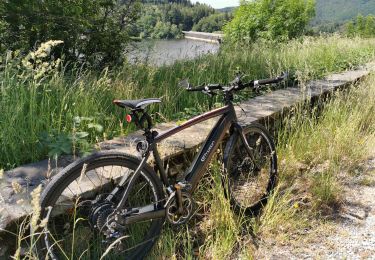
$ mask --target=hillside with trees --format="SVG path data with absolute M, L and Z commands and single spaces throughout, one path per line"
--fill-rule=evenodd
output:
M 355 20 L 348 22 L 345 26 L 345 30 L 347 35 L 352 37 L 355 36 L 359 36 L 365 38 L 370 38 L 375 36 L 375 16 L 373 15 L 369 15 L 365 17 L 361 15 L 359 15 Z
M 208 32 L 220 31 L 225 24 L 231 19 L 231 15 L 228 13 L 222 13 L 205 4 L 195 3 L 197 4 L 192 4 L 190 0 L 185 1 L 147 0 L 142 4 L 140 17 L 133 28 L 132 33 L 134 37 L 144 38 L 163 39 L 179 38 L 182 37 L 182 31 L 188 31 L 192 30 Z
M 361 14 L 365 16 L 371 14 L 375 14 L 375 1 L 371 0 L 316 0 L 316 16 L 313 23 L 317 24 L 321 24 L 327 22 L 339 23 L 343 23 L 355 17 L 359 14 Z
M 360 14 L 366 16 L 371 14 L 375 14 L 375 1 L 371 0 L 316 0 L 316 16 L 313 20 L 311 24 L 315 29 L 316 31 L 320 31 L 331 32 L 339 30 L 342 25 L 355 18 Z
M 375 1 L 371 0 L 316 0 L 315 11 L 315 16 L 311 21 L 310 25 L 315 32 L 333 32 L 346 30 L 344 25 L 350 21 L 354 21 L 359 14 L 365 17 L 369 15 L 375 15 Z M 225 7 L 227 8 L 218 9 L 218 11 L 223 12 L 235 12 L 236 7 Z
M 207 17 L 215 13 L 215 10 L 210 6 L 203 4 L 196 4 L 192 5 L 190 1 L 183 1 L 183 3 L 160 3 L 156 4 L 154 3 L 144 3 L 141 8 L 140 20 L 139 18 L 133 28 L 133 35 L 137 37 L 144 38 L 165 39 L 174 38 L 178 38 L 182 36 L 182 30 L 189 30 L 203 18 Z
M 215 13 L 209 16 L 202 18 L 198 23 L 193 26 L 192 30 L 194 31 L 207 32 L 211 33 L 219 31 L 221 31 L 226 24 L 233 18 L 233 14 L 228 12 L 223 12 L 225 13 Z

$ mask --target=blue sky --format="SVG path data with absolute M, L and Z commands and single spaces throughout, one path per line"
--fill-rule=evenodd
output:
M 191 2 L 196 2 L 205 3 L 210 5 L 215 8 L 220 8 L 232 6 L 238 6 L 239 4 L 239 0 L 200 0 L 196 1 L 197 0 Z

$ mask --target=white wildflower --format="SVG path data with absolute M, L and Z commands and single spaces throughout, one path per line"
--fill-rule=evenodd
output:
M 23 192 L 23 188 L 18 182 L 14 181 L 12 181 L 11 186 L 12 184 L 13 191 L 17 194 L 21 193 Z
M 63 41 L 55 41 L 51 40 L 41 44 L 39 48 L 35 51 L 29 53 L 22 61 L 23 67 L 28 71 L 32 71 L 33 79 L 36 80 L 42 79 L 44 76 L 49 74 L 59 67 L 61 63 L 61 59 L 54 60 L 50 60 L 49 58 L 53 47 L 63 43 Z
M 40 184 L 38 187 L 34 189 L 31 193 L 31 197 L 32 197 L 31 203 L 33 211 L 32 217 L 30 222 L 31 226 L 35 230 L 37 226 L 41 211 L 40 202 L 40 197 L 42 189 L 42 187 Z

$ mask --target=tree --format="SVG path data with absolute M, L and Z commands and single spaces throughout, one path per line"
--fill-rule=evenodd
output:
M 162 39 L 179 38 L 182 36 L 182 30 L 191 30 L 195 23 L 212 14 L 216 11 L 209 6 L 197 3 L 193 5 L 189 0 L 179 1 L 174 1 L 160 0 L 158 1 L 145 1 L 148 2 L 142 5 L 141 16 L 137 21 L 135 26 L 133 26 L 132 35 L 137 37 L 146 38 Z M 207 30 L 208 30 L 215 25 L 207 26 Z M 219 27 L 217 24 L 215 28 Z M 212 21 L 213 23 L 217 21 Z
M 307 25 L 315 13 L 315 0 L 260 0 L 256 1 L 242 1 L 240 6 L 236 11 L 233 19 L 225 28 L 226 37 L 235 41 L 249 41 L 251 42 L 261 38 L 272 40 L 284 40 L 294 38 L 304 34 Z
M 0 24 L 6 24 L 6 26 L 0 26 L 0 33 L 4 47 L 11 50 L 19 50 L 26 52 L 34 48 L 37 44 L 51 40 L 61 40 L 65 42 L 55 55 L 64 55 L 65 59 L 71 61 L 82 61 L 92 65 L 101 67 L 105 65 L 121 62 L 122 58 L 122 51 L 125 43 L 129 41 L 129 35 L 128 30 L 137 17 L 140 4 L 138 0 L 72 0 L 68 1 L 50 0 L 3 0 L 0 4 Z
M 208 32 L 212 33 L 213 32 L 221 31 L 225 24 L 231 19 L 231 15 L 227 13 L 216 13 L 218 14 L 213 14 L 207 17 L 202 18 L 198 23 L 194 25 L 192 29 L 193 31 Z
M 345 27 L 346 29 L 346 34 L 351 37 L 357 36 L 364 37 L 374 37 L 375 35 L 375 16 L 371 15 L 369 15 L 365 17 L 361 15 L 358 15 L 355 21 L 351 21 L 347 23 Z

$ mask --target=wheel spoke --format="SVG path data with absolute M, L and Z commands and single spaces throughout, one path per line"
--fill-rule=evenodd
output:
M 125 237 L 111 250 L 110 255 L 116 255 L 122 252 L 129 252 L 129 254 L 145 254 L 144 250 L 137 249 L 147 244 L 154 243 L 154 238 L 159 235 L 165 215 L 165 211 L 161 210 L 164 200 L 163 191 L 157 181 L 155 173 L 142 170 L 141 175 L 131 189 L 124 208 L 137 209 L 137 211 L 124 218 L 131 220 L 131 225 L 126 224 L 116 229 L 111 229 L 106 225 L 116 221 L 112 214 L 125 189 L 120 189 L 111 202 L 105 201 L 106 195 L 113 190 L 123 177 L 127 180 L 138 166 L 120 158 L 112 161 L 98 159 L 98 161 L 82 163 L 82 168 L 76 168 L 71 172 L 65 172 L 60 182 L 56 181 L 45 198 L 43 204 L 52 206 L 46 230 L 48 231 L 42 241 L 44 247 L 50 249 L 50 256 L 54 255 L 58 258 L 62 258 L 87 259 L 99 258 L 106 251 L 106 247 L 121 237 Z M 128 186 L 128 181 L 125 181 L 124 188 Z M 59 189 L 61 192 L 52 192 Z
M 237 208 L 244 209 L 250 211 L 259 207 L 264 200 L 268 196 L 269 190 L 274 184 L 274 179 L 277 172 L 275 168 L 273 168 L 276 164 L 276 156 L 274 153 L 274 149 L 272 140 L 262 127 L 257 125 L 249 128 L 250 129 L 245 135 L 248 143 L 252 152 L 251 156 L 248 155 L 248 149 L 239 137 L 229 157 L 229 161 L 227 164 L 229 194 L 232 202 Z

